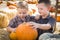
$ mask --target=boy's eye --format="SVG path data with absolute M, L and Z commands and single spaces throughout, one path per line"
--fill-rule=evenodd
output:
M 22 12 L 19 14 L 26 14 L 26 12 Z
M 41 8 L 39 8 L 39 10 L 44 10 Z

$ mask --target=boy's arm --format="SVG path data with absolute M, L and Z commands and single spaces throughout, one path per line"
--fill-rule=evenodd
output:
M 29 22 L 29 24 L 33 27 L 31 28 L 38 28 L 43 30 L 47 30 L 51 28 L 51 25 L 49 24 L 41 24 L 33 22 Z M 34 26 L 32 26 L 32 25 L 33 25 Z
M 16 28 L 7 27 L 7 31 L 10 32 L 15 32 Z
M 31 26 L 32 24 L 34 28 L 38 28 L 44 30 L 48 30 L 52 28 L 53 28 L 53 27 L 55 23 L 55 19 L 51 18 L 53 19 L 49 19 L 49 22 L 46 24 L 41 24 L 33 22 L 30 22 Z
M 7 31 L 10 32 L 15 31 L 16 28 L 14 28 L 15 22 L 17 20 L 13 19 L 12 19 L 9 24 L 7 28 Z
M 50 18 L 48 23 L 46 24 L 38 24 L 41 26 L 37 28 L 39 28 L 45 30 L 47 30 L 53 28 L 56 22 L 54 18 Z

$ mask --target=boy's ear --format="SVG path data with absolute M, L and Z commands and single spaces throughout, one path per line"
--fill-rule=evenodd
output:
M 36 6 L 38 5 L 37 3 Z

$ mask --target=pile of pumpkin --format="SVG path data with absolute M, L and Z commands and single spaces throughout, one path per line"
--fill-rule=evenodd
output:
M 2 1 L 1 2 L 0 7 L 1 5 L 0 9 L 0 13 L 5 14 L 8 18 L 10 20 L 15 17 L 17 12 L 16 8 L 16 4 L 13 2 L 14 3 L 10 3 L 13 1 L 6 1 L 8 2 Z
M 27 23 L 23 23 L 19 25 L 16 29 L 16 31 L 11 33 L 10 36 L 11 40 L 36 40 L 36 39 L 38 35 L 37 30 L 32 28 L 32 26 Z
M 9 34 L 6 29 L 7 25 L 8 27 L 9 22 L 13 17 L 13 13 L 9 15 L 9 13 L 5 13 L 1 11 L 0 12 L 0 40 L 10 40 L 8 34 L 9 36 Z M 4 30 L 4 28 L 5 28 L 5 29 Z M 6 36 L 6 37 L 5 38 L 5 36 Z
M 8 16 L 7 15 L 2 13 L 1 11 L 0 14 L 0 40 L 10 40 L 8 35 L 10 34 L 6 31 L 6 27 L 8 26 L 9 22 Z

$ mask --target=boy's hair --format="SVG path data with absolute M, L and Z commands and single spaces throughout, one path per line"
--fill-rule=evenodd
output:
M 24 4 L 23 2 L 19 2 L 17 5 L 17 8 L 26 9 L 28 9 L 28 4 L 26 3 Z
M 46 5 L 50 4 L 49 5 L 51 4 L 50 0 L 39 0 L 38 3 L 45 3 Z

